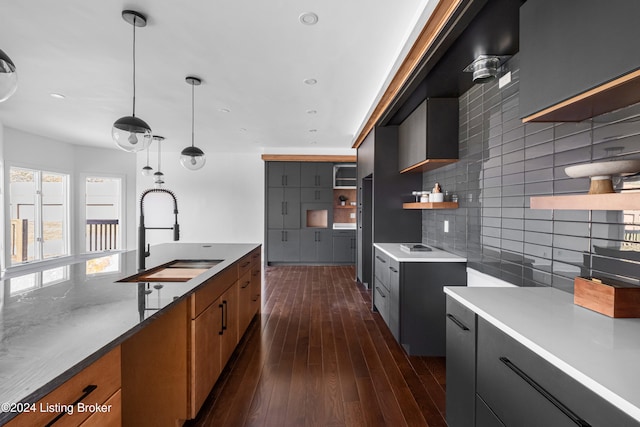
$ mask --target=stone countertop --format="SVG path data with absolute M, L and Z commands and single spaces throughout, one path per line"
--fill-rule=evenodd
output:
M 116 282 L 137 273 L 137 251 L 128 251 L 84 260 L 0 281 L 0 348 L 0 403 L 35 402 L 122 342 L 174 303 L 184 299 L 205 281 L 261 245 L 257 244 L 169 243 L 151 247 L 151 256 L 146 260 L 147 269 L 177 259 L 222 259 L 222 262 L 187 282 L 180 283 L 166 282 L 160 284 Z M 0 425 L 16 415 L 0 411 Z
M 374 247 L 379 249 L 398 262 L 467 262 L 466 258 L 448 252 L 431 246 L 432 251 L 424 252 L 409 252 L 405 251 L 400 248 L 401 243 L 374 243 Z
M 573 295 L 553 288 L 527 287 L 503 288 L 446 287 L 444 292 L 567 374 L 640 422 L 640 394 L 637 387 L 640 382 L 640 370 L 637 365 L 640 360 L 640 319 L 614 319 L 573 304 Z

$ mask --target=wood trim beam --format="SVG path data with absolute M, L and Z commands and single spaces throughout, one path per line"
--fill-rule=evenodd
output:
M 357 156 L 353 155 L 290 155 L 262 154 L 262 161 L 280 161 L 303 162 L 334 162 L 339 163 L 344 162 L 355 163 L 357 160 Z
M 372 129 L 392 103 L 419 64 L 438 35 L 462 2 L 462 0 L 440 0 L 411 49 L 403 61 L 395 75 L 374 110 L 368 118 L 365 125 L 353 144 L 352 148 L 358 148 Z

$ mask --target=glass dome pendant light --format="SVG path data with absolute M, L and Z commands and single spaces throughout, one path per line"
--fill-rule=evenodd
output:
M 0 103 L 6 100 L 14 94 L 17 88 L 17 76 L 15 64 L 4 51 L 0 49 Z
M 122 12 L 122 16 L 125 21 L 133 26 L 133 109 L 132 116 L 126 116 L 119 119 L 113 124 L 112 132 L 112 136 L 118 147 L 128 152 L 136 152 L 141 151 L 148 147 L 151 141 L 151 130 L 148 124 L 143 120 L 135 116 L 135 103 L 136 99 L 135 95 L 136 87 L 135 70 L 136 72 L 135 51 L 135 31 L 136 27 L 145 27 L 147 22 L 145 16 L 137 12 L 130 10 L 126 10 Z
M 159 188 L 165 183 L 164 179 L 164 175 L 161 171 L 161 143 L 165 138 L 158 135 L 154 135 L 153 140 L 157 141 L 158 145 L 158 163 L 157 172 L 153 173 L 154 179 L 155 188 Z
M 204 152 L 194 145 L 194 87 L 201 84 L 201 79 L 191 76 L 186 77 L 186 82 L 192 86 L 192 139 L 192 144 L 181 151 L 180 162 L 187 170 L 197 170 L 202 168 L 206 162 L 206 158 Z
M 148 145 L 146 149 L 146 165 L 142 168 L 141 172 L 143 176 L 152 176 L 153 172 L 153 168 L 149 165 L 149 150 L 150 144 Z

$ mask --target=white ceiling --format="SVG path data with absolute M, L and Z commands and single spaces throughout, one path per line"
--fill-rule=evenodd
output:
M 76 144 L 115 147 L 110 135 L 113 121 L 132 112 L 132 27 L 121 18 L 121 10 L 132 9 L 147 15 L 148 26 L 136 29 L 136 115 L 148 122 L 154 133 L 167 138 L 162 150 L 178 151 L 191 142 L 191 86 L 184 82 L 187 75 L 202 77 L 203 84 L 195 88 L 195 145 L 206 151 L 271 151 L 279 149 L 294 151 L 298 148 L 348 149 L 388 78 L 428 17 L 435 0 L 321 0 L 190 0 L 186 2 L 159 0 L 116 1 L 112 0 L 7 0 L 0 2 L 0 48 L 12 58 L 18 70 L 19 88 L 12 98 L 0 104 L 0 122 L 6 126 Z M 300 24 L 299 14 L 311 11 L 320 17 L 315 27 Z M 313 86 L 302 83 L 308 77 L 319 81 Z M 50 97 L 51 93 L 65 94 L 64 101 Z

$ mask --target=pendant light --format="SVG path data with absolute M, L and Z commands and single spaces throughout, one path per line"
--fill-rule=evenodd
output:
M 143 150 L 151 143 L 151 130 L 148 124 L 141 119 L 135 116 L 135 92 L 136 88 L 135 69 L 135 31 L 136 27 L 146 27 L 146 16 L 131 10 L 126 10 L 122 12 L 122 16 L 125 21 L 133 26 L 133 109 L 132 116 L 126 116 L 119 119 L 113 124 L 112 132 L 112 136 L 119 148 L 129 152 L 135 152 Z
M 153 140 L 157 141 L 158 149 L 158 154 L 157 171 L 153 174 L 154 178 L 154 183 L 157 188 L 161 187 L 165 183 L 164 179 L 164 175 L 161 171 L 161 143 L 165 138 L 158 135 L 154 135 Z
M 17 88 L 17 76 L 15 64 L 13 62 L 4 51 L 0 49 L 0 102 L 3 102 L 13 95 Z
M 153 168 L 149 165 L 149 152 L 150 144 L 146 149 L 146 165 L 143 167 L 141 172 L 143 176 L 152 176 L 153 172 Z
M 186 82 L 192 86 L 192 138 L 192 142 L 191 146 L 184 148 L 181 152 L 180 162 L 186 169 L 193 170 L 201 169 L 206 164 L 206 158 L 204 152 L 199 148 L 194 146 L 194 115 L 195 117 L 194 108 L 194 87 L 201 84 L 201 79 L 191 76 L 186 77 Z

